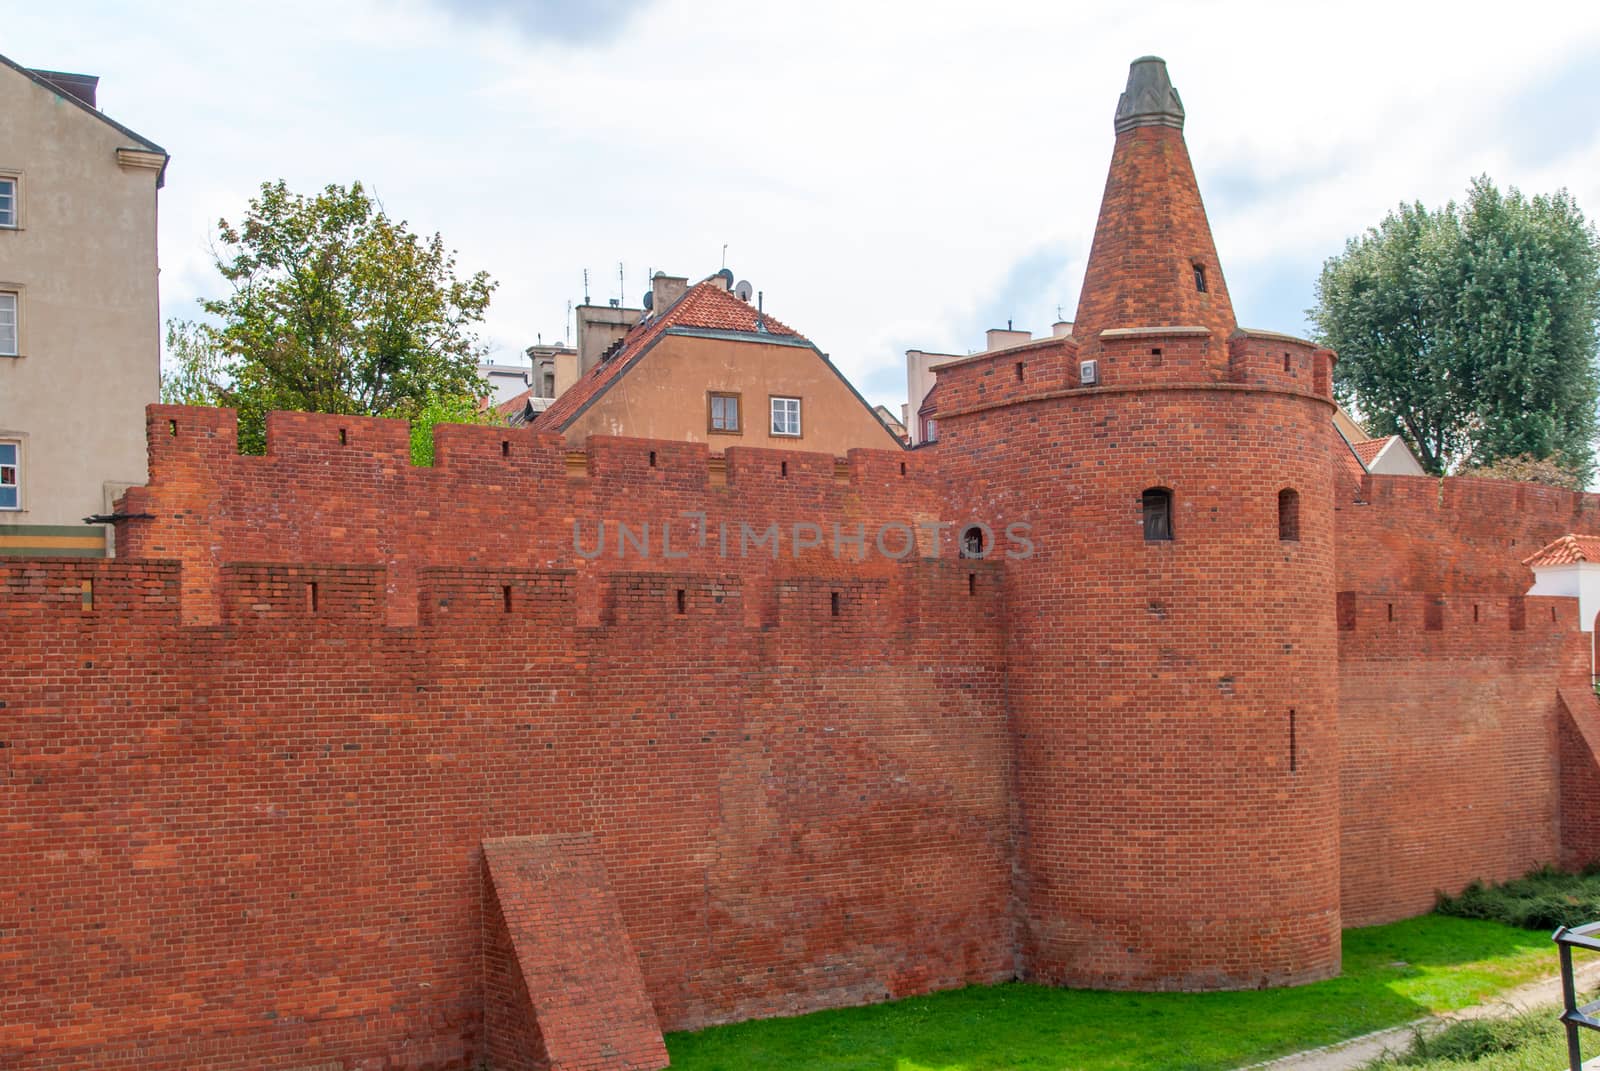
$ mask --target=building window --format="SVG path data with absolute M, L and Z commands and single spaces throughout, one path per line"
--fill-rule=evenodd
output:
M 15 292 L 0 291 L 0 356 L 19 356 L 19 295 Z
M 937 442 L 939 435 L 937 418 L 931 417 L 923 417 L 923 427 L 922 442 L 929 443 Z
M 1298 509 L 1299 501 L 1298 493 L 1294 489 L 1285 488 L 1278 493 L 1278 528 L 1280 541 L 1298 541 L 1300 537 Z
M 715 434 L 738 434 L 742 433 L 740 397 L 738 393 L 724 392 L 709 392 L 708 397 L 708 432 Z
M 555 377 L 553 372 L 544 372 L 542 379 L 542 384 L 541 397 L 546 398 L 555 398 Z
M 1207 291 L 1207 285 L 1205 268 L 1202 264 L 1196 263 L 1193 266 L 1194 278 L 1196 290 L 1203 293 Z
M 0 175 L 0 228 L 17 228 L 19 220 L 19 208 L 18 183 L 16 177 Z
M 21 510 L 20 481 L 21 443 L 15 440 L 0 440 L 0 510 Z
M 792 397 L 775 397 L 770 398 L 771 410 L 771 432 L 772 436 L 800 437 L 802 433 L 801 416 L 801 399 Z
M 1172 519 L 1172 491 L 1164 488 L 1152 488 L 1144 491 L 1142 495 L 1143 525 L 1144 539 L 1149 542 L 1172 541 L 1174 537 Z

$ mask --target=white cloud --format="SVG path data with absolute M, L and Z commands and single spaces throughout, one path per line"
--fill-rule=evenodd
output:
M 1132 57 L 1164 54 L 1189 112 L 1187 135 L 1241 319 L 1254 326 L 1297 328 L 1319 262 L 1402 198 L 1441 204 L 1479 171 L 1534 192 L 1565 184 L 1592 213 L 1600 212 L 1600 136 L 1592 122 L 1528 122 L 1561 102 L 1561 89 L 1600 52 L 1600 15 L 1589 6 L 1521 3 L 1514 18 L 1356 2 L 1306 13 L 1285 4 L 1152 3 L 1084 13 L 1067 4 L 815 3 L 710 7 L 681 0 L 620 5 L 608 26 L 562 18 L 560 4 L 515 5 L 508 0 L 358 0 L 338 5 L 285 0 L 267 14 L 198 4 L 80 4 L 69 19 L 35 6 L 11 15 L 5 50 L 21 63 L 100 73 L 106 112 L 174 152 L 162 212 L 163 302 L 175 314 L 217 281 L 205 253 L 216 217 L 236 215 L 259 182 L 281 176 L 299 190 L 360 177 L 418 229 L 442 231 L 468 269 L 485 268 L 502 282 L 486 328 L 501 358 L 562 334 L 567 300 L 578 300 L 585 266 L 596 298 L 615 296 L 617 263 L 626 264 L 625 298 L 637 299 L 649 267 L 698 276 L 717 269 L 725 242 L 730 266 L 765 292 L 768 310 L 812 337 L 858 382 L 895 385 L 906 346 L 965 351 L 1007 318 L 1044 332 L 1060 303 L 1071 317 L 1112 143 L 1111 116 Z M 872 400 L 899 404 L 892 388 L 870 391 Z

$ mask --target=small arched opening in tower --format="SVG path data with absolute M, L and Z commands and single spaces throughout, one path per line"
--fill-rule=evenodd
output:
M 962 530 L 960 541 L 960 558 L 965 559 L 983 560 L 988 557 L 988 540 L 983 526 L 974 524 Z
M 1169 488 L 1157 487 L 1147 489 L 1142 493 L 1143 529 L 1145 542 L 1165 542 L 1174 540 L 1172 512 L 1173 492 Z
M 1300 537 L 1299 516 L 1299 495 L 1293 488 L 1283 488 L 1278 494 L 1278 536 L 1281 541 L 1298 541 Z
M 1192 264 L 1196 291 L 1202 293 L 1208 292 L 1205 266 L 1197 262 Z

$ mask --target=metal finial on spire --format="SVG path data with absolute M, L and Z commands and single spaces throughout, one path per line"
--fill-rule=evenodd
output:
M 1169 126 L 1181 130 L 1184 124 L 1185 114 L 1179 95 L 1172 85 L 1163 58 L 1146 55 L 1132 62 L 1126 89 L 1120 97 L 1115 116 L 1115 129 L 1118 134 L 1140 126 Z

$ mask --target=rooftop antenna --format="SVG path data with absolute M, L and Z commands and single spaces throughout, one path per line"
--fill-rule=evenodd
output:
M 619 262 L 618 268 L 619 278 L 619 297 L 618 306 L 620 307 L 625 301 L 625 275 L 623 262 Z
M 573 304 L 569 299 L 566 304 L 566 315 L 563 326 L 563 347 L 567 346 L 570 338 L 570 328 L 573 312 Z
M 726 255 L 728 248 L 728 243 L 723 243 L 722 248 L 722 257 L 721 268 L 726 269 Z
M 1056 308 L 1056 321 L 1061 321 L 1063 317 L 1061 304 L 1057 303 Z
M 583 271 L 583 288 L 584 296 L 583 305 L 590 305 L 589 280 L 589 273 L 587 267 Z
M 1007 325 L 1007 330 L 1009 331 L 1013 330 L 1013 322 L 1011 318 L 1008 318 Z

